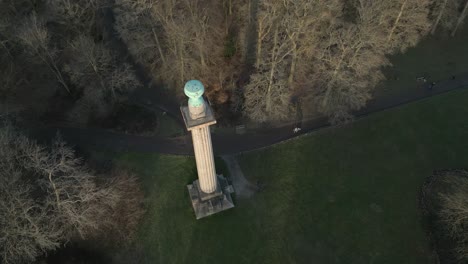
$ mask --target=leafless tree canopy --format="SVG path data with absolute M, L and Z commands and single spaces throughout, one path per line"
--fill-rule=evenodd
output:
M 444 191 L 439 193 L 439 199 L 441 204 L 441 208 L 439 212 L 439 216 L 443 225 L 451 237 L 457 240 L 456 254 L 460 261 L 468 261 L 468 228 L 467 230 L 468 222 L 468 171 L 461 171 L 457 170 L 457 171 L 446 173 L 444 176 L 444 180 L 448 188 Z
M 132 68 L 124 59 L 116 56 L 117 51 L 110 48 L 109 39 L 104 39 L 103 25 L 104 21 L 100 11 L 108 1 L 104 0 L 43 0 L 39 1 L 15 0 L 0 0 L 0 75 L 4 81 L 0 84 L 1 104 L 21 106 L 31 116 L 40 115 L 52 110 L 62 118 L 68 117 L 69 121 L 86 124 L 90 120 L 103 118 L 135 88 L 141 85 Z
M 70 62 L 64 65 L 64 69 L 69 76 L 71 81 L 82 94 L 74 108 L 70 111 L 69 116 L 71 120 L 86 124 L 91 117 L 104 117 L 108 115 L 114 104 L 125 100 L 128 93 L 129 93 L 141 84 L 135 76 L 134 72 L 131 66 L 126 63 L 119 63 L 112 51 L 102 43 L 95 43 L 93 39 L 85 35 L 78 35 L 70 44 L 69 50 L 72 55 Z
M 83 238 L 97 237 L 102 232 L 116 232 L 126 239 L 135 231 L 136 225 L 143 212 L 141 194 L 138 183 L 135 177 L 127 173 L 121 173 L 107 180 L 100 179 L 95 176 L 60 138 L 56 139 L 50 148 L 39 145 L 25 137 L 8 124 L 0 129 L 0 251 L 4 263 L 12 263 L 29 262 L 42 253 L 56 248 L 77 236 Z
M 439 27 L 446 30 L 451 30 L 456 26 L 458 16 L 459 16 L 458 11 L 460 4 L 461 0 L 435 0 L 433 4 L 433 8 L 432 8 L 430 17 L 433 22 L 431 32 L 433 35 Z
M 236 7 L 229 1 L 215 1 L 197 0 L 193 1 L 117 0 L 114 8 L 116 15 L 116 29 L 121 37 L 127 44 L 132 54 L 151 71 L 154 80 L 161 81 L 169 87 L 182 87 L 185 82 L 190 79 L 201 79 L 207 87 L 207 95 L 213 101 L 226 102 L 226 92 L 234 85 L 234 77 L 238 71 L 238 63 L 234 60 L 227 60 L 225 54 L 225 41 L 230 33 L 229 25 Z
M 43 112 L 52 107 L 59 108 L 72 121 L 85 124 L 91 120 L 101 120 L 136 87 L 140 85 L 131 66 L 118 56 L 103 36 L 109 33 L 109 27 L 113 26 L 119 38 L 125 42 L 132 58 L 144 68 L 154 82 L 163 85 L 185 100 L 181 91 L 186 80 L 199 79 L 205 84 L 207 96 L 215 106 L 225 105 L 256 121 L 273 121 L 293 118 L 298 97 L 306 110 L 328 115 L 332 122 L 344 122 L 352 118 L 352 112 L 365 106 L 384 77 L 381 68 L 388 65 L 388 55 L 404 52 L 415 45 L 428 33 L 444 30 L 454 35 L 464 23 L 468 10 L 468 0 L 270 0 L 114 0 L 44 0 L 38 1 L 16 0 L 0 0 L 0 72 L 3 82 L 0 86 L 0 92 L 14 99 L 2 104 L 24 104 L 20 95 L 27 94 L 51 103 L 46 106 L 29 102 L 32 112 Z M 54 96 L 58 93 L 72 103 L 65 106 L 51 106 Z M 115 23 L 101 15 L 103 8 L 113 8 Z
M 197 78 L 208 84 L 208 94 L 214 90 L 226 92 L 219 103 L 231 102 L 237 106 L 238 95 L 232 80 L 247 74 L 250 82 L 240 84 L 243 92 L 243 107 L 245 115 L 257 121 L 281 120 L 290 118 L 294 111 L 292 97 L 300 97 L 311 103 L 315 109 L 327 115 L 335 122 L 342 122 L 351 118 L 351 112 L 363 107 L 371 97 L 374 89 L 384 77 L 380 69 L 389 64 L 387 56 L 416 45 L 436 25 L 455 26 L 454 15 L 464 18 L 465 14 L 459 11 L 458 0 L 368 0 L 345 1 L 275 0 L 244 1 L 234 4 L 230 1 L 194 1 L 118 0 L 115 9 L 117 21 L 116 28 L 122 38 L 129 46 L 132 53 L 153 72 L 153 77 L 178 91 L 187 79 Z M 235 44 L 238 56 L 228 59 L 223 56 L 232 28 L 238 40 Z M 254 51 L 253 70 L 241 73 L 238 67 L 248 60 L 249 50 Z

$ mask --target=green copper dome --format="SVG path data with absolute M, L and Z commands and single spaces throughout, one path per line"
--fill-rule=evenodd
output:
M 188 102 L 190 106 L 197 107 L 203 105 L 204 101 L 202 97 L 203 94 L 205 89 L 203 85 L 200 81 L 196 80 L 191 80 L 185 83 L 184 90 L 185 95 L 189 98 Z

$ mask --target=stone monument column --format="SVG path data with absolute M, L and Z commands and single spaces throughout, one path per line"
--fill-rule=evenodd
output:
M 216 123 L 211 107 L 205 101 L 202 96 L 204 92 L 204 86 L 199 80 L 192 80 L 187 82 L 184 88 L 184 92 L 189 98 L 188 103 L 188 107 L 181 107 L 181 111 L 188 131 L 191 131 L 195 157 L 198 175 L 198 179 L 191 184 L 187 186 L 189 191 L 197 219 L 228 209 L 234 207 L 230 193 L 232 193 L 232 187 L 222 175 L 216 175 L 210 130 L 209 126 Z
M 208 125 L 198 128 L 192 130 L 192 137 L 199 180 L 200 189 L 205 193 L 211 193 L 216 190 L 217 182 L 212 147 L 210 130 Z

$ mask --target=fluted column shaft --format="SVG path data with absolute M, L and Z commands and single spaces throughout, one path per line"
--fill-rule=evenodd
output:
M 196 128 L 191 131 L 194 149 L 197 168 L 199 178 L 199 182 L 200 188 L 204 193 L 211 193 L 215 191 L 217 186 L 217 181 L 215 169 L 214 158 L 212 147 L 211 135 L 210 131 L 209 126 L 204 126 L 199 128 Z

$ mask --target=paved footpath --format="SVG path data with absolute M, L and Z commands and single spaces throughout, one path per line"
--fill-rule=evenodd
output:
M 65 140 L 71 144 L 82 148 L 101 149 L 114 151 L 155 152 L 167 154 L 182 155 L 193 155 L 193 150 L 190 135 L 173 138 L 139 136 L 113 132 L 101 129 L 89 128 L 61 127 L 57 126 L 55 127 L 37 127 L 29 130 L 32 136 L 40 140 L 50 140 L 57 132 L 61 133 Z M 293 133 L 293 125 L 289 124 L 282 127 L 252 131 L 242 135 L 213 133 L 212 137 L 215 156 L 227 155 L 250 151 L 266 147 L 295 137 L 299 135 L 330 126 L 325 117 L 315 119 L 303 120 L 301 133 Z M 418 90 L 412 89 L 406 94 L 390 98 L 375 99 L 369 102 L 367 107 L 357 112 L 356 116 L 360 117 L 411 102 L 417 101 L 425 98 L 455 90 L 464 88 L 468 88 L 468 74 L 464 74 L 452 79 L 439 82 L 432 90 L 422 88 Z
M 108 131 L 103 129 L 51 126 L 47 127 L 37 127 L 28 129 L 32 137 L 42 140 L 51 140 L 59 131 L 66 141 L 81 148 L 102 149 L 118 151 L 151 152 L 180 155 L 193 155 L 193 150 L 190 135 L 175 138 L 149 137 L 124 134 Z M 329 126 L 326 118 L 321 117 L 313 119 L 304 119 L 301 123 L 302 130 L 298 133 L 293 133 L 294 123 L 287 124 L 281 127 L 266 129 L 250 130 L 244 135 L 212 133 L 212 137 L 215 155 L 226 155 L 255 150 L 275 144 L 295 137 L 299 135 Z M 109 8 L 105 8 L 102 15 L 105 25 L 106 35 L 114 50 L 118 52 L 120 57 L 126 58 L 127 62 L 135 67 L 137 76 L 144 85 L 144 88 L 138 89 L 130 96 L 129 101 L 149 108 L 165 111 L 183 125 L 178 104 L 175 100 L 168 100 L 174 97 L 167 95 L 164 90 L 152 83 L 146 70 L 131 57 L 125 44 L 118 36 L 113 27 L 114 21 L 113 11 Z M 359 117 L 439 94 L 454 90 L 468 87 L 468 73 L 459 75 L 454 79 L 440 81 L 432 90 L 426 89 L 409 89 L 406 93 L 390 97 L 384 97 L 371 100 L 366 107 L 354 114 Z

